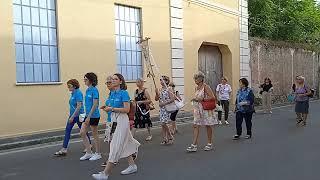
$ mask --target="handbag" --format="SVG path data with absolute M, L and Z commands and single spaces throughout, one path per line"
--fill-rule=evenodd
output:
M 110 142 L 111 138 L 110 133 L 111 135 L 111 123 L 106 123 L 105 136 L 104 134 L 105 139 L 104 137 L 104 142 L 108 142 L 106 143 Z
M 215 99 L 211 99 L 209 100 L 205 100 L 201 101 L 201 103 L 204 111 L 205 110 L 214 110 L 216 107 L 216 101 Z M 205 88 L 204 87 L 204 97 L 206 94 Z
M 178 109 L 182 109 L 185 105 L 183 101 L 175 100 L 175 105 L 176 105 Z
M 178 110 L 179 110 L 175 102 L 172 102 L 172 103 L 165 105 L 165 109 L 168 113 L 172 113 Z
M 165 106 L 166 111 L 170 113 L 173 113 L 181 109 L 185 106 L 184 102 L 178 98 L 177 94 L 172 93 L 175 97 L 176 100 L 172 103 L 169 104 Z
M 214 110 L 216 107 L 216 102 L 213 98 L 212 100 L 206 100 L 201 102 L 203 109 L 204 110 Z
M 175 94 L 172 95 L 174 95 L 176 100 L 175 101 L 176 107 L 177 105 L 178 110 L 182 109 L 185 105 L 184 101 L 180 98 L 179 93 L 177 90 Z
M 215 110 L 219 112 L 222 112 L 223 110 L 222 106 L 221 105 L 217 105 Z
M 287 100 L 290 102 L 294 102 L 295 98 L 295 95 L 291 93 L 291 95 L 290 93 L 287 97 Z

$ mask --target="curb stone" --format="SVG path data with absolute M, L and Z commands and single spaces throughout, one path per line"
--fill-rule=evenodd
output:
M 10 150 L 20 148 L 37 145 L 51 143 L 62 141 L 63 141 L 64 137 L 64 130 L 57 130 L 57 131 L 41 133 L 37 134 L 23 136 L 17 137 L 0 139 L 0 151 Z M 187 119 L 192 117 L 192 113 L 188 112 L 180 112 L 176 120 L 180 122 L 184 122 L 188 121 L 189 120 Z M 76 128 L 72 130 L 71 137 L 70 139 L 75 139 L 80 138 L 80 133 L 79 135 L 80 129 Z M 153 126 L 155 126 L 155 127 L 160 125 L 158 117 L 152 117 Z M 99 134 L 104 134 L 104 130 L 103 125 L 99 125 Z

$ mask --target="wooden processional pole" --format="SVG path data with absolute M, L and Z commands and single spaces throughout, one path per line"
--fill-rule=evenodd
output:
M 147 76 L 148 78 L 152 78 L 155 87 L 157 90 L 157 86 L 155 80 L 155 75 L 153 70 L 153 66 L 150 60 L 150 53 L 149 42 L 150 38 L 148 37 L 145 38 L 137 42 L 137 45 L 138 43 L 140 47 L 144 58 L 147 69 Z

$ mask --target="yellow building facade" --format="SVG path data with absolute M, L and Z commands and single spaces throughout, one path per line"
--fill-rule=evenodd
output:
M 207 75 L 209 84 L 215 86 L 222 75 L 229 77 L 229 83 L 236 89 L 240 76 L 250 78 L 247 9 L 247 0 L 77 0 L 0 0 L 0 78 L 1 82 L 0 91 L 0 111 L 1 115 L 0 138 L 19 136 L 36 133 L 60 130 L 64 129 L 68 114 L 68 102 L 70 94 L 65 83 L 72 78 L 78 79 L 81 85 L 81 91 L 85 92 L 83 77 L 86 72 L 95 72 L 99 78 L 100 104 L 104 103 L 107 93 L 104 83 L 107 76 L 117 72 L 124 74 L 128 81 L 129 92 L 132 97 L 135 89 L 134 80 L 142 76 L 147 82 L 145 86 L 154 92 L 151 79 L 146 77 L 147 73 L 141 51 L 135 42 L 143 37 L 150 37 L 150 47 L 152 55 L 162 74 L 170 76 L 178 89 L 188 103 L 194 92 L 193 74 L 199 70 L 203 71 Z M 184 110 L 192 110 L 189 102 Z M 105 118 L 103 114 L 101 123 Z

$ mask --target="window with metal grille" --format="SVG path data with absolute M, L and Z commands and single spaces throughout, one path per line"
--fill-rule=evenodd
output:
M 141 50 L 138 44 L 135 44 L 141 39 L 141 30 L 140 32 L 141 26 L 141 12 L 140 8 L 136 8 L 127 6 L 119 5 L 115 5 L 115 28 L 116 44 L 117 64 L 118 72 L 124 76 L 126 80 L 135 80 L 142 77 L 142 59 L 141 54 L 142 56 Z
M 56 0 L 13 0 L 13 12 L 15 37 L 16 65 L 16 79 L 17 83 L 34 83 L 59 82 L 59 64 L 57 42 L 56 4 Z

